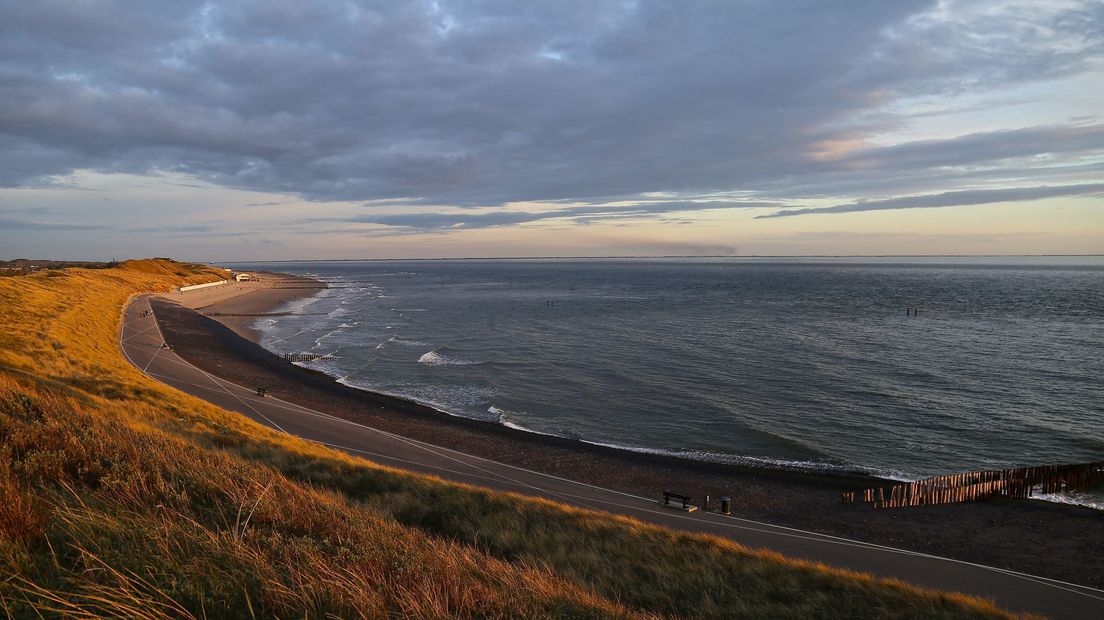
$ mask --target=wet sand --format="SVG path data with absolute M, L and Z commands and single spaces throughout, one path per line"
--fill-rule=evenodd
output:
M 703 495 L 732 497 L 734 514 L 746 518 L 807 529 L 1104 588 L 1104 512 L 1038 501 L 1006 500 L 876 511 L 864 504 L 840 505 L 840 491 L 858 490 L 884 482 L 873 477 L 820 474 L 723 465 L 624 451 L 519 431 L 496 424 L 454 417 L 410 401 L 340 385 L 329 376 L 290 364 L 255 344 L 260 335 L 250 327 L 257 317 L 276 311 L 282 302 L 314 294 L 323 285 L 301 278 L 274 275 L 270 285 L 198 306 L 198 313 L 175 303 L 157 303 L 155 309 L 166 339 L 178 354 L 203 369 L 246 386 L 265 386 L 271 395 L 373 427 L 496 460 L 600 486 L 655 498 L 667 490 L 692 495 L 699 504 Z

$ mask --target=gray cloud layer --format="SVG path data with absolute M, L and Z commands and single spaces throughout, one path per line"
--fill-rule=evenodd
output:
M 780 207 L 785 205 L 771 202 L 706 201 L 700 202 L 669 201 L 624 205 L 593 205 L 572 207 L 540 212 L 501 211 L 485 213 L 418 213 L 385 215 L 365 214 L 343 219 L 351 222 L 380 224 L 390 226 L 407 227 L 425 230 L 447 228 L 481 228 L 532 222 L 550 219 L 584 219 L 589 221 L 652 216 L 718 209 Z
M 1039 20 L 1024 7 L 975 20 L 923 18 L 933 0 L 857 0 L 774 2 L 677 2 L 574 0 L 529 3 L 410 0 L 328 3 L 285 0 L 201 1 L 0 0 L 0 186 L 33 186 L 78 169 L 118 172 L 180 171 L 224 186 L 297 194 L 313 200 L 409 199 L 427 204 L 486 206 L 525 200 L 601 201 L 655 192 L 697 196 L 737 189 L 763 191 L 785 201 L 785 188 L 806 182 L 855 191 L 886 183 L 880 191 L 895 192 L 916 173 L 1049 154 L 1066 155 L 1104 150 L 1104 125 L 1051 126 L 890 147 L 818 159 L 808 155 L 819 144 L 856 135 L 847 121 L 893 97 L 945 93 L 1078 73 L 1102 57 L 1102 2 L 1084 2 Z M 367 222 L 431 228 L 518 223 L 544 216 L 505 214 L 458 217 L 447 215 L 369 216 Z
M 1104 183 L 1061 186 L 1046 186 L 989 190 L 967 190 L 948 192 L 931 195 L 897 197 L 888 199 L 863 201 L 826 207 L 791 209 L 779 211 L 772 214 L 757 216 L 757 219 L 784 217 L 811 214 L 844 213 L 868 211 L 960 206 L 1036 200 L 1064 196 L 1100 195 L 1104 190 Z
M 0 218 L 0 230 L 21 231 L 81 231 L 104 230 L 111 227 L 104 225 L 60 223 L 56 223 L 29 221 L 6 218 Z

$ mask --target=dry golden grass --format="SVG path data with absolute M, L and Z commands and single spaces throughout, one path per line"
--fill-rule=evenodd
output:
M 128 296 L 219 276 L 208 268 L 152 259 L 105 270 L 69 270 L 0 280 L 0 588 L 0 607 L 10 616 L 197 618 L 252 617 L 857 617 L 1008 617 L 991 604 L 751 551 L 719 538 L 679 533 L 641 523 L 508 494 L 497 494 L 385 468 L 270 430 L 150 380 L 123 360 L 117 346 L 118 313 Z

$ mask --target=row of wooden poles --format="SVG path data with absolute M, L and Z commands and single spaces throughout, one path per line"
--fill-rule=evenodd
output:
M 891 508 L 952 503 L 987 499 L 996 497 L 1015 498 L 1028 498 L 1034 493 L 1046 494 L 1078 490 L 1104 483 L 1104 461 L 1078 464 L 1048 465 L 1032 467 L 978 471 L 938 476 L 913 482 L 894 485 L 888 489 L 882 488 L 871 488 L 861 492 L 861 502 L 872 504 L 874 508 Z M 857 491 L 842 492 L 841 503 L 855 503 L 857 498 Z
M 286 361 L 293 362 L 303 362 L 314 361 L 320 359 L 333 359 L 333 354 L 321 354 L 299 353 L 285 353 L 280 356 Z

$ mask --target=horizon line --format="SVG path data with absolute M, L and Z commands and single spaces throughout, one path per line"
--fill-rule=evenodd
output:
M 787 255 L 756 254 L 746 255 L 565 255 L 493 257 L 473 256 L 462 257 L 392 258 L 318 258 L 264 259 L 258 260 L 238 259 L 200 262 L 253 263 L 302 262 L 352 262 L 375 261 L 455 261 L 478 260 L 553 260 L 576 259 L 664 259 L 687 258 L 1018 258 L 1041 257 L 1069 257 L 1073 258 L 1104 257 L 1104 253 L 1072 254 L 1041 253 L 1037 254 L 809 254 Z

